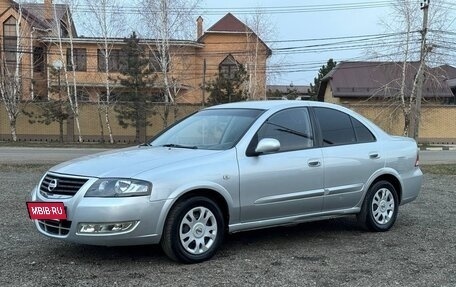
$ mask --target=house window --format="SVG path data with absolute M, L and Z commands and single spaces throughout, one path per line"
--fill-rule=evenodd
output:
M 67 26 L 65 22 L 64 21 L 60 21 L 60 33 L 62 38 L 68 38 L 69 36 L 69 31 Z
M 163 71 L 161 63 L 161 54 L 157 51 L 150 51 L 149 54 L 149 68 L 151 72 L 161 72 Z M 167 69 L 165 70 L 169 71 L 169 55 L 167 55 L 166 60 L 166 65 Z
M 87 91 L 83 89 L 78 89 L 76 95 L 79 102 L 88 102 L 90 101 L 90 97 Z
M 111 72 L 118 72 L 125 68 L 126 64 L 126 54 L 124 51 L 117 49 L 113 49 L 109 51 L 108 52 L 108 71 Z M 97 53 L 98 63 L 98 71 L 103 72 L 107 71 L 106 70 L 106 51 L 103 49 L 98 49 Z
M 109 101 L 111 103 L 116 102 L 119 97 L 119 94 L 111 92 L 110 94 Z M 107 101 L 107 94 L 108 93 L 104 92 L 100 94 L 99 95 L 99 101 L 103 103 L 106 103 Z
M 219 67 L 219 73 L 222 77 L 230 79 L 232 79 L 235 77 L 236 73 L 239 69 L 239 64 L 230 53 L 220 64 Z
M 5 54 L 5 59 L 8 65 L 9 64 L 15 64 L 17 60 L 17 34 L 16 20 L 15 18 L 11 16 L 3 23 L 3 43 Z
M 34 47 L 33 50 L 33 68 L 34 72 L 43 72 L 45 69 L 45 51 L 43 47 Z
M 87 71 L 87 53 L 85 48 L 74 48 L 73 51 L 73 62 L 71 60 L 71 49 L 67 49 L 67 69 L 70 71 Z M 73 64 L 74 62 L 74 67 L 73 69 Z

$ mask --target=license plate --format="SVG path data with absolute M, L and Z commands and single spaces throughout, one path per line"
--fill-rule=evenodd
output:
M 30 219 L 55 220 L 66 220 L 67 216 L 65 208 L 63 202 L 26 202 L 29 215 Z

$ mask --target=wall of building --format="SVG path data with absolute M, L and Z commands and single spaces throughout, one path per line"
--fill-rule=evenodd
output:
M 82 136 L 85 142 L 102 142 L 101 130 L 103 127 L 104 140 L 108 142 L 109 136 L 106 126 L 104 113 L 99 113 L 97 105 L 90 103 L 80 103 L 80 123 Z M 58 141 L 59 137 L 59 127 L 57 123 L 52 123 L 48 126 L 43 123 L 30 123 L 30 118 L 23 114 L 19 117 L 16 127 L 19 141 L 46 141 L 44 142 Z M 133 127 L 125 128 L 121 127 L 118 123 L 114 109 L 110 108 L 110 122 L 115 142 L 122 143 L 130 143 L 134 141 L 136 132 Z M 163 129 L 163 122 L 162 118 L 164 106 L 157 105 L 155 111 L 150 115 L 149 120 L 153 125 L 142 128 L 142 133 L 148 138 L 153 136 Z M 175 112 L 173 108 L 171 110 L 168 125 L 172 124 L 176 120 L 180 119 L 198 110 L 202 106 L 196 105 L 186 105 L 180 104 Z M 9 123 L 6 111 L 3 105 L 0 103 L 0 140 L 5 141 L 10 141 L 11 137 Z M 71 120 L 64 125 L 64 135 L 65 141 L 70 142 L 77 141 L 77 131 L 74 121 Z M 32 112 L 39 113 L 39 109 L 33 102 L 21 107 L 29 113 Z M 67 131 L 71 131 L 70 135 Z
M 430 107 L 423 107 L 419 134 L 421 143 L 456 144 L 456 106 L 434 106 Z M 403 117 L 400 111 L 380 105 L 352 104 L 346 106 L 367 117 L 386 131 L 395 135 L 401 135 L 403 131 Z M 96 104 L 86 103 L 80 103 L 80 123 L 84 141 L 95 142 L 101 141 L 101 130 L 100 119 L 103 124 L 104 139 L 108 141 L 108 132 L 106 128 L 104 114 L 99 114 Z M 27 116 L 21 115 L 18 120 L 17 127 L 18 138 L 22 141 L 57 141 L 59 136 L 59 128 L 57 122 L 49 125 L 37 123 L 31 124 Z M 118 123 L 114 110 L 110 109 L 110 120 L 115 141 L 122 143 L 134 142 L 135 134 L 135 129 L 131 127 L 124 129 Z M 144 127 L 144 133 L 148 139 L 163 129 L 163 106 L 157 106 L 155 113 L 150 115 L 151 126 Z M 171 107 L 168 125 L 179 119 L 200 109 L 201 105 L 189 105 L 179 104 L 176 111 Z M 7 141 L 11 139 L 8 117 L 4 108 L 0 103 L 0 140 Z M 64 126 L 65 140 L 71 142 L 77 140 L 77 131 L 72 120 L 70 124 Z M 28 104 L 23 108 L 30 112 L 40 112 L 35 105 Z M 68 136 L 67 131 L 74 131 Z
M 423 106 L 422 108 L 419 135 L 419 142 L 422 143 L 449 144 L 456 144 L 456 106 Z M 344 106 L 350 108 L 371 120 L 389 133 L 395 135 L 402 135 L 403 133 L 404 122 L 403 115 L 400 109 L 395 109 L 384 104 L 345 104 Z
M 4 47 L 3 23 L 13 16 L 18 23 L 19 23 L 20 27 L 17 35 L 18 39 L 18 44 L 20 45 L 22 52 L 18 54 L 19 64 L 22 82 L 22 99 L 30 99 L 30 92 L 32 83 L 31 78 L 32 69 L 29 68 L 33 66 L 32 59 L 32 54 L 33 48 L 31 44 L 32 43 L 31 39 L 33 36 L 31 28 L 29 24 L 24 17 L 21 18 L 19 13 L 14 9 L 10 7 L 8 1 L 0 1 L 0 47 Z M 4 57 L 3 50 L 0 53 L 0 58 Z
M 198 50 L 197 56 L 201 64 L 200 65 L 202 68 L 204 59 L 206 60 L 206 82 L 217 78 L 219 65 L 230 53 L 239 63 L 246 65 L 246 70 L 254 68 L 252 63 L 256 63 L 256 74 L 252 73 L 251 81 L 254 85 L 255 95 L 253 95 L 253 99 L 265 99 L 266 95 L 266 68 L 267 54 L 266 47 L 260 43 L 259 46 L 257 56 L 255 56 L 256 42 L 254 37 L 249 37 L 244 33 L 207 33 L 204 37 L 203 41 L 205 45 L 204 49 Z M 250 63 L 250 68 L 245 64 Z

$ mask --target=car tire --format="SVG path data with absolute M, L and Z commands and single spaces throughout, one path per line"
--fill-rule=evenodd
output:
M 360 225 L 365 229 L 370 231 L 379 232 L 387 231 L 393 226 L 397 216 L 399 203 L 396 189 L 390 182 L 382 180 L 375 183 L 370 187 L 365 197 L 360 213 L 357 214 L 357 219 Z
M 162 248 L 167 256 L 173 260 L 185 263 L 197 263 L 205 261 L 209 259 L 215 254 L 223 239 L 225 228 L 224 218 L 220 209 L 216 203 L 208 198 L 200 196 L 196 196 L 179 201 L 171 210 L 168 216 L 164 227 L 164 231 L 161 242 Z

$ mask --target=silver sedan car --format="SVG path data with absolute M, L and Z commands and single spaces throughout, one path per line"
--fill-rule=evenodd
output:
M 389 135 L 365 118 L 346 108 L 328 103 L 300 101 L 261 101 L 232 103 L 204 109 L 180 121 L 162 132 L 149 142 L 138 146 L 89 156 L 63 163 L 50 169 L 32 191 L 29 212 L 39 232 L 50 237 L 78 243 L 104 246 L 159 244 L 170 258 L 185 263 L 201 262 L 212 257 L 221 244 L 226 233 L 292 224 L 338 216 L 356 215 L 361 227 L 371 231 L 387 231 L 392 227 L 398 214 L 399 206 L 412 201 L 418 196 L 422 181 L 422 173 L 419 167 L 417 145 L 413 139 Z

